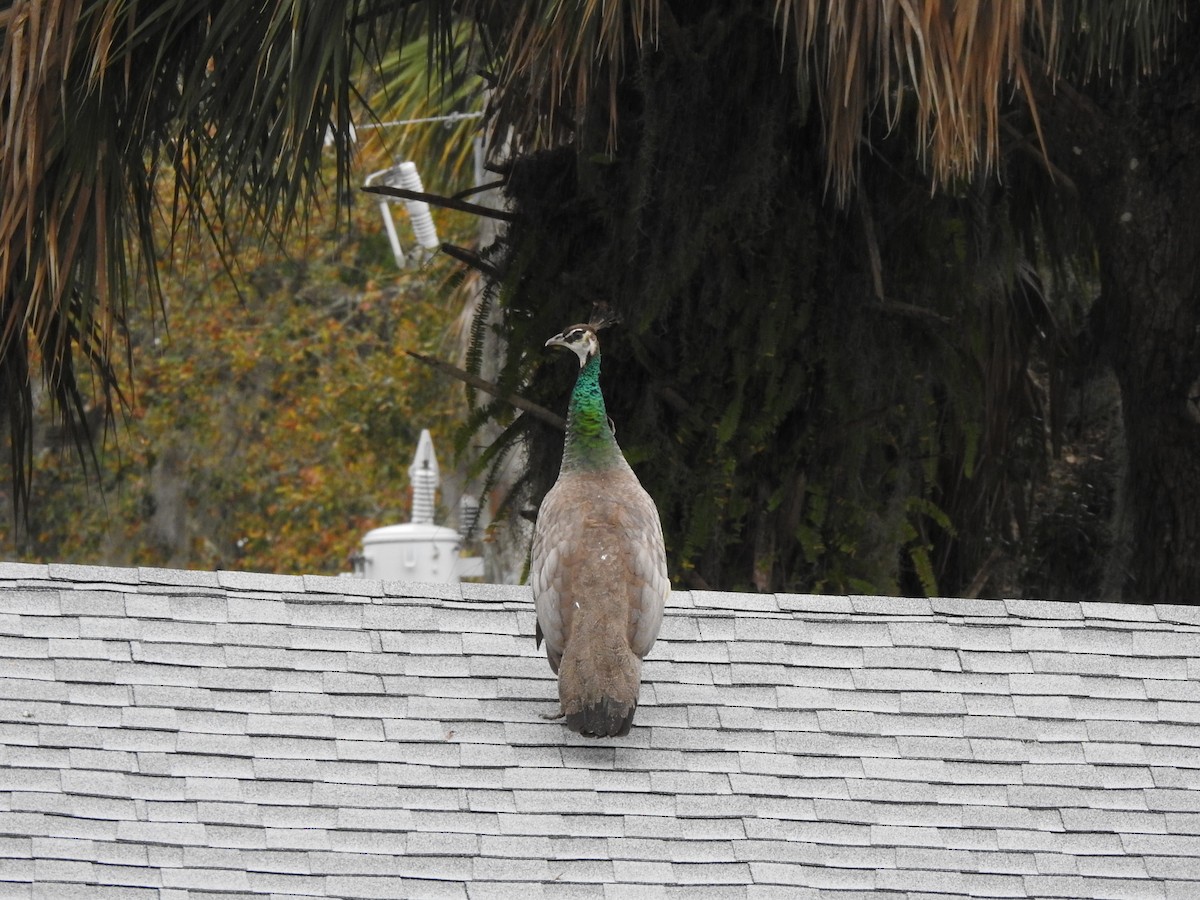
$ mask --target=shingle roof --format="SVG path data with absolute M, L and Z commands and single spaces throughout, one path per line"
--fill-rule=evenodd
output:
M 197 898 L 274 897 L 823 897 L 885 896 L 1196 897 L 1200 883 L 1200 608 L 1052 602 L 675 593 L 645 672 L 642 704 L 629 737 L 598 744 L 540 717 L 556 709 L 556 683 L 532 639 L 534 616 L 526 588 L 483 585 L 419 585 L 311 577 L 0 563 L 0 897 Z

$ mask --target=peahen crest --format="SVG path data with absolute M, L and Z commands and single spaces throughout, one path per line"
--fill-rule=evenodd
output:
M 621 317 L 611 306 L 607 301 L 595 301 L 588 323 L 597 332 L 620 323 Z

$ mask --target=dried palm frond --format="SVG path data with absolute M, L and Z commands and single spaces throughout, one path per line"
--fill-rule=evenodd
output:
M 94 369 L 108 390 L 111 359 L 139 258 L 153 293 L 156 247 L 151 224 L 161 205 L 156 178 L 164 170 L 174 176 L 174 207 L 165 211 L 178 223 L 206 230 L 220 243 L 225 240 L 229 200 L 242 198 L 263 235 L 278 235 L 298 217 L 319 189 L 327 137 L 332 135 L 340 188 L 348 187 L 350 115 L 356 102 L 352 74 L 364 46 L 391 25 L 389 6 L 366 0 L 279 0 L 273 3 L 231 4 L 209 0 L 171 0 L 146 5 L 112 0 L 16 0 L 0 13 L 0 363 L 5 389 L 2 398 L 11 446 L 17 501 L 23 498 L 31 452 L 30 358 L 40 355 L 47 391 L 65 417 L 81 406 L 74 362 L 80 357 L 105 363 Z
M 618 119 L 617 88 L 625 69 L 627 52 L 638 53 L 657 41 L 660 0 L 529 0 L 515 4 L 480 3 L 477 15 L 493 24 L 493 48 L 499 68 L 495 74 L 502 94 L 497 99 L 497 129 L 504 134 L 511 125 L 520 144 L 527 149 L 538 149 L 557 145 L 567 139 L 574 123 L 582 122 L 595 90 L 603 90 L 608 119 L 610 148 L 615 144 Z
M 827 178 L 843 198 L 853 178 L 858 148 L 869 110 L 882 106 L 889 129 L 898 125 L 911 103 L 918 152 L 926 155 L 935 181 L 945 183 L 979 170 L 993 170 L 999 146 L 1001 105 L 1006 89 L 1028 92 L 1029 78 L 1023 51 L 1027 25 L 1041 28 L 1047 12 L 1042 1 L 1005 3 L 974 0 L 953 3 L 942 0 L 864 0 L 847 3 L 826 3 L 815 0 L 776 0 L 775 15 L 778 26 L 796 48 L 802 78 L 812 76 L 825 130 L 828 166 Z
M 935 186 L 996 169 L 1001 141 L 1001 110 L 1011 95 L 1022 94 L 1040 144 L 1041 127 L 1032 94 L 1030 59 L 1053 77 L 1064 72 L 1085 76 L 1131 70 L 1140 72 L 1155 64 L 1172 45 L 1171 37 L 1186 6 L 1179 0 L 1021 0 L 857 0 L 838 4 L 813 0 L 776 0 L 775 17 L 784 45 L 795 45 L 800 79 L 810 80 L 820 103 L 827 153 L 827 180 L 843 199 L 853 181 L 857 154 L 869 113 L 881 106 L 889 130 L 904 121 L 915 127 L 918 152 L 926 157 Z
M 1028 108 L 1038 142 L 1041 138 L 1031 79 L 1037 70 L 1078 75 L 1145 70 L 1169 50 L 1176 24 L 1187 8 L 1184 0 L 926 0 L 776 0 L 773 13 L 783 52 L 794 52 L 800 88 L 818 96 L 825 133 L 828 182 L 843 199 L 853 179 L 858 150 L 873 112 L 880 109 L 887 127 L 912 126 L 918 151 L 927 162 L 935 184 L 944 184 L 997 167 L 1002 135 L 1001 111 L 1018 94 Z M 479 26 L 480 45 L 495 68 L 491 106 L 498 129 L 512 128 L 518 145 L 529 151 L 569 142 L 593 105 L 607 120 L 609 149 L 618 137 L 618 88 L 633 57 L 657 47 L 661 21 L 672 17 L 671 7 L 656 0 L 583 0 L 529 0 L 517 4 L 479 0 L 460 9 Z

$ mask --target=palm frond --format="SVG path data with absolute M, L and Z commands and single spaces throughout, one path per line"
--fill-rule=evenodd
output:
M 349 193 L 350 123 L 359 103 L 352 77 L 367 45 L 396 23 L 395 6 L 367 0 L 277 0 L 271 3 L 231 4 L 210 0 L 170 0 L 148 5 L 109 0 L 17 0 L 0 13 L 0 367 L 9 385 L 29 380 L 30 347 L 41 355 L 47 391 L 68 417 L 78 405 L 74 359 L 107 362 L 118 343 L 126 302 L 140 265 L 152 292 L 157 287 L 151 262 L 159 252 L 151 222 L 161 205 L 157 178 L 174 178 L 172 215 L 178 224 L 205 230 L 222 246 L 232 199 L 239 198 L 264 237 L 282 235 L 324 188 L 321 172 L 328 139 L 337 158 L 335 179 L 339 198 Z M 28 479 L 30 408 L 27 391 L 5 394 L 12 451 L 25 459 L 12 465 L 15 478 Z M 17 502 L 28 493 L 17 484 Z
M 899 124 L 909 104 L 919 153 L 926 155 L 935 180 L 945 184 L 980 169 L 991 171 L 996 165 L 1000 133 L 999 117 L 1005 84 L 1023 90 L 1028 79 L 1023 58 L 1025 27 L 1046 14 L 1041 0 L 1027 4 L 974 2 L 945 3 L 940 0 L 889 0 L 844 4 L 821 3 L 816 0 L 776 0 L 776 24 L 796 48 L 802 79 L 812 72 L 824 125 L 828 164 L 827 179 L 844 198 L 851 182 L 868 112 L 881 106 L 889 129 Z
M 472 183 L 473 136 L 478 133 L 483 104 L 483 82 L 477 72 L 481 51 L 476 27 L 463 19 L 450 24 L 445 44 L 438 33 L 424 32 L 395 50 L 387 51 L 379 58 L 365 96 L 373 119 L 359 125 L 360 146 L 365 155 L 396 161 L 408 159 L 428 160 L 443 182 L 432 186 L 440 190 Z
M 1056 41 L 1052 35 L 1048 41 L 1046 53 L 1056 71 L 1085 77 L 1106 77 L 1114 73 L 1145 74 L 1156 66 L 1168 53 L 1186 51 L 1176 47 L 1175 36 L 1187 11 L 1187 4 L 1178 0 L 1062 0 L 1059 29 L 1075 36 L 1072 41 Z
M 532 0 L 511 6 L 495 35 L 500 89 L 492 105 L 497 133 L 506 134 L 510 126 L 522 148 L 532 150 L 555 146 L 569 139 L 573 123 L 585 121 L 587 109 L 592 102 L 601 102 L 607 109 L 609 147 L 615 144 L 618 120 L 617 88 L 627 64 L 626 54 L 639 53 L 657 41 L 661 0 L 581 0 Z M 597 100 L 593 95 L 599 91 L 604 94 Z
M 1001 111 L 1012 94 L 1023 94 L 1040 141 L 1041 130 L 1031 92 L 1030 51 L 1052 76 L 1064 72 L 1091 74 L 1146 70 L 1170 50 L 1175 27 L 1186 7 L 1180 0 L 1119 0 L 1031 0 L 1025 3 L 929 0 L 865 0 L 853 3 L 825 3 L 818 0 L 776 0 L 774 16 L 785 46 L 794 46 L 801 81 L 811 81 L 820 104 L 827 154 L 827 180 L 844 199 L 854 178 L 857 157 L 871 111 L 881 107 L 889 130 L 903 122 L 914 127 L 918 152 L 924 156 L 935 183 L 944 184 L 996 170 L 1001 142 Z

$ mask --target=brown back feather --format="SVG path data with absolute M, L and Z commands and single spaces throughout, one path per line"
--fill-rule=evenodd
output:
M 655 641 L 669 587 L 657 509 L 627 466 L 600 472 L 564 473 L 544 501 L 536 525 L 531 571 L 540 630 L 546 641 L 548 657 L 558 674 L 561 709 L 572 729 L 592 736 L 620 736 L 629 731 L 640 690 L 640 659 Z

